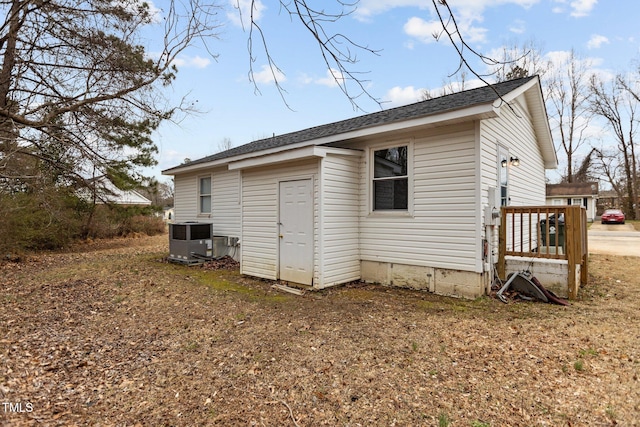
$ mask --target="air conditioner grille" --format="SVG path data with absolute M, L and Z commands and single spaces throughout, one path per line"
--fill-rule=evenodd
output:
M 212 238 L 212 230 L 210 224 L 191 224 L 191 240 L 208 239 Z
M 177 240 L 187 240 L 187 227 L 186 225 L 178 224 L 171 224 L 172 235 L 171 238 Z

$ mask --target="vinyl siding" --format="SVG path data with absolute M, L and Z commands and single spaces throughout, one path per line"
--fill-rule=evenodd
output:
M 488 120 L 482 121 L 481 125 L 483 190 L 490 186 L 498 186 L 497 155 L 498 146 L 501 145 L 507 149 L 510 155 L 520 159 L 520 165 L 516 167 L 509 166 L 509 189 L 510 205 L 516 206 L 537 205 L 544 205 L 546 193 L 545 180 L 545 171 L 541 152 L 539 148 L 529 113 L 522 102 L 511 103 L 515 111 L 507 106 L 502 106 L 500 117 Z M 518 101 L 524 101 L 523 97 Z
M 469 271 L 475 271 L 477 250 L 476 225 L 476 170 L 475 127 L 473 123 L 431 129 L 427 136 L 416 137 L 413 143 L 413 155 L 409 158 L 413 172 L 413 215 L 400 215 L 371 212 L 368 200 L 361 204 L 360 214 L 361 236 L 361 259 L 371 261 L 377 261 Z M 366 191 L 370 191 L 370 175 L 363 164 L 361 187 Z
M 240 237 L 241 212 L 240 197 L 240 171 L 221 171 L 219 172 L 214 172 L 212 182 L 212 209 L 213 231 L 214 235 Z
M 500 117 L 482 121 L 480 127 L 482 145 L 481 159 L 483 206 L 488 205 L 487 190 L 490 186 L 499 188 L 498 177 L 498 150 L 501 145 L 508 150 L 509 156 L 518 157 L 520 161 L 520 166 L 508 166 L 508 185 L 509 205 L 514 206 L 544 205 L 546 196 L 545 175 L 545 170 L 541 152 L 536 137 L 529 112 L 526 107 L 524 95 L 511 104 L 513 109 L 506 105 L 502 107 Z M 491 237 L 493 246 L 497 248 L 497 226 L 496 231 Z M 522 242 L 516 241 L 518 247 L 521 243 L 528 248 L 530 241 Z M 529 230 L 529 223 L 523 223 L 524 229 Z M 533 230 L 539 224 L 532 224 Z M 520 235 L 519 228 L 515 234 Z M 534 247 L 538 244 L 531 242 Z
M 359 220 L 360 182 L 361 163 L 364 159 L 360 156 L 347 156 L 329 155 L 322 160 L 321 179 L 321 249 L 323 256 L 321 260 L 319 288 L 356 280 L 360 278 Z
M 177 175 L 174 179 L 174 204 L 175 220 L 176 222 L 195 221 L 197 216 L 198 191 L 197 187 L 198 183 L 198 175 L 192 174 L 187 175 Z
M 244 170 L 242 174 L 242 226 L 241 249 L 241 274 L 270 279 L 278 279 L 278 211 L 279 207 L 278 198 L 278 183 L 285 180 L 313 178 L 314 185 L 314 283 L 319 273 L 317 268 L 318 246 L 318 185 L 317 180 L 318 160 L 309 161 L 286 164 L 276 164 L 271 166 Z
M 176 222 L 195 221 L 213 223 L 213 235 L 240 237 L 240 214 L 241 214 L 239 193 L 240 187 L 240 175 L 238 171 L 216 170 L 202 173 L 175 176 L 175 191 L 174 206 Z M 212 176 L 212 214 L 198 215 L 198 193 L 199 177 L 208 175 Z

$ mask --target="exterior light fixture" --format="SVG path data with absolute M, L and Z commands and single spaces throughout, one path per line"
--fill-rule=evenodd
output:
M 509 162 L 506 158 L 502 160 L 501 161 L 500 163 L 503 168 L 507 167 L 507 165 L 516 166 L 516 167 L 520 165 L 520 161 L 518 157 L 510 157 Z

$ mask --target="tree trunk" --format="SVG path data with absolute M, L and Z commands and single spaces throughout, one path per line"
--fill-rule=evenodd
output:
M 22 5 L 19 0 L 13 0 L 9 18 L 9 27 L 4 44 L 4 55 L 2 65 L 0 72 L 0 152 L 4 152 L 6 156 L 13 152 L 15 148 L 17 135 L 13 121 L 9 118 L 9 114 L 14 106 L 9 97 L 16 60 L 16 51 L 18 32 L 20 28 L 20 12 Z

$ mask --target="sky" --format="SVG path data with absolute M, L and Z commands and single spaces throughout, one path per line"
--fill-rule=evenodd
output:
M 165 95 L 176 102 L 185 98 L 201 112 L 179 118 L 179 123 L 164 123 L 152 137 L 159 148 L 158 166 L 144 172 L 165 181 L 170 178 L 160 174 L 162 170 L 176 166 L 187 158 L 194 160 L 220 151 L 225 140 L 236 146 L 277 134 L 282 134 L 418 101 L 425 89 L 437 95 L 459 77 L 451 77 L 458 67 L 459 59 L 452 45 L 444 39 L 436 40 L 433 35 L 438 28 L 437 17 L 430 0 L 360 0 L 350 13 L 334 23 L 326 23 L 325 30 L 332 34 L 343 34 L 355 43 L 372 51 L 352 49 L 359 60 L 348 68 L 361 78 L 368 94 L 357 97 L 356 108 L 335 83 L 314 40 L 299 23 L 291 19 L 276 0 L 255 0 L 254 16 L 263 31 L 269 53 L 278 68 L 276 74 L 282 90 L 277 89 L 259 35 L 253 34 L 253 63 L 248 52 L 248 33 L 239 16 L 248 16 L 251 0 L 219 0 L 221 7 L 218 16 L 221 25 L 218 38 L 207 40 L 208 51 L 201 45 L 189 49 L 179 57 L 177 79 Z M 640 58 L 640 3 L 636 0 L 448 0 L 465 39 L 476 51 L 490 55 L 504 48 L 532 43 L 548 58 L 561 57 L 572 49 L 585 58 L 604 76 L 636 69 Z M 335 11 L 336 0 L 310 0 L 306 2 Z M 482 83 L 469 75 L 464 87 L 478 86 Z M 162 10 L 162 0 L 155 0 L 155 6 Z M 484 65 L 476 65 L 477 71 L 487 71 Z M 253 68 L 255 84 L 248 77 Z

